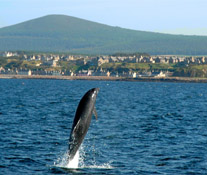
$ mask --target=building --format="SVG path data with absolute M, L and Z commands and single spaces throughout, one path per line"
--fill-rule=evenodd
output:
M 0 73 L 5 72 L 5 69 L 2 67 L 0 67 Z
M 155 76 L 153 77 L 162 78 L 166 77 L 166 74 L 161 71 L 161 72 L 156 73 L 152 74 Z
M 15 52 L 16 53 L 10 52 L 5 52 L 1 55 L 4 57 L 18 56 L 19 55 Z
M 17 75 L 26 75 L 31 76 L 32 75 L 32 71 L 30 70 L 19 70 L 21 71 L 17 71 Z

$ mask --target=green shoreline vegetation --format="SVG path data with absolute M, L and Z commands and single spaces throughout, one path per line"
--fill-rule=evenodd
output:
M 16 56 L 6 57 L 0 56 L 0 74 L 2 69 L 6 70 L 10 70 L 12 72 L 23 70 L 29 70 L 38 72 L 43 71 L 72 72 L 77 73 L 83 70 L 88 70 L 97 71 L 101 70 L 104 72 L 108 71 L 113 73 L 134 72 L 138 73 L 151 72 L 160 72 L 162 71 L 170 73 L 170 76 L 179 77 L 190 77 L 207 78 L 207 64 L 199 64 L 201 65 L 195 64 L 173 63 L 167 63 L 169 64 L 161 63 L 141 63 L 119 62 L 112 62 L 104 63 L 100 65 L 96 65 L 86 64 L 76 62 L 72 62 L 64 60 L 57 60 L 57 66 L 53 66 L 45 64 L 42 64 L 42 60 L 26 60 L 21 57 L 23 56 Z M 122 56 L 130 56 L 134 54 L 122 54 Z M 22 55 L 25 55 L 24 51 Z M 150 56 L 147 53 L 146 56 Z M 38 53 L 35 54 L 38 55 Z

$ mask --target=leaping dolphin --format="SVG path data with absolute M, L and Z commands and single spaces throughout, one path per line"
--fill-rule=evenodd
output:
M 76 112 L 72 127 L 69 140 L 69 148 L 68 153 L 69 161 L 73 159 L 81 144 L 87 132 L 90 125 L 91 120 L 92 116 L 92 112 L 95 116 L 97 120 L 97 113 L 95 109 L 95 104 L 97 95 L 99 91 L 99 88 L 94 88 L 92 89 L 91 89 L 84 95 L 80 101 L 78 106 Z

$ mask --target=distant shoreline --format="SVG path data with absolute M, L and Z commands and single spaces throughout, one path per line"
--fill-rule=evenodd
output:
M 175 82 L 194 83 L 207 83 L 207 78 L 200 78 L 182 77 L 167 77 L 163 78 L 147 77 L 131 78 L 123 77 L 116 77 L 98 76 L 58 76 L 40 75 L 30 75 L 32 76 L 24 75 L 12 75 L 0 74 L 0 79 L 46 79 L 65 80 L 90 80 L 109 81 L 129 81 L 136 82 L 134 81 L 141 82 Z

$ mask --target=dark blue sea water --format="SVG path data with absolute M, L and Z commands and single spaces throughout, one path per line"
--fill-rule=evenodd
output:
M 38 80 L 0 79 L 0 174 L 33 174 L 37 175 L 58 174 L 120 174 L 118 175 L 135 174 L 148 175 L 155 174 L 167 174 L 192 175 L 207 174 L 207 84 L 181 83 L 161 83 L 93 81 Z M 86 91 L 94 87 L 100 87 L 100 91 L 97 98 L 96 104 L 96 108 L 98 115 L 98 121 L 93 117 L 90 127 L 83 144 L 81 154 L 82 167 L 76 170 L 61 169 L 56 166 L 63 159 L 68 147 L 68 140 L 75 111 L 79 101 Z

